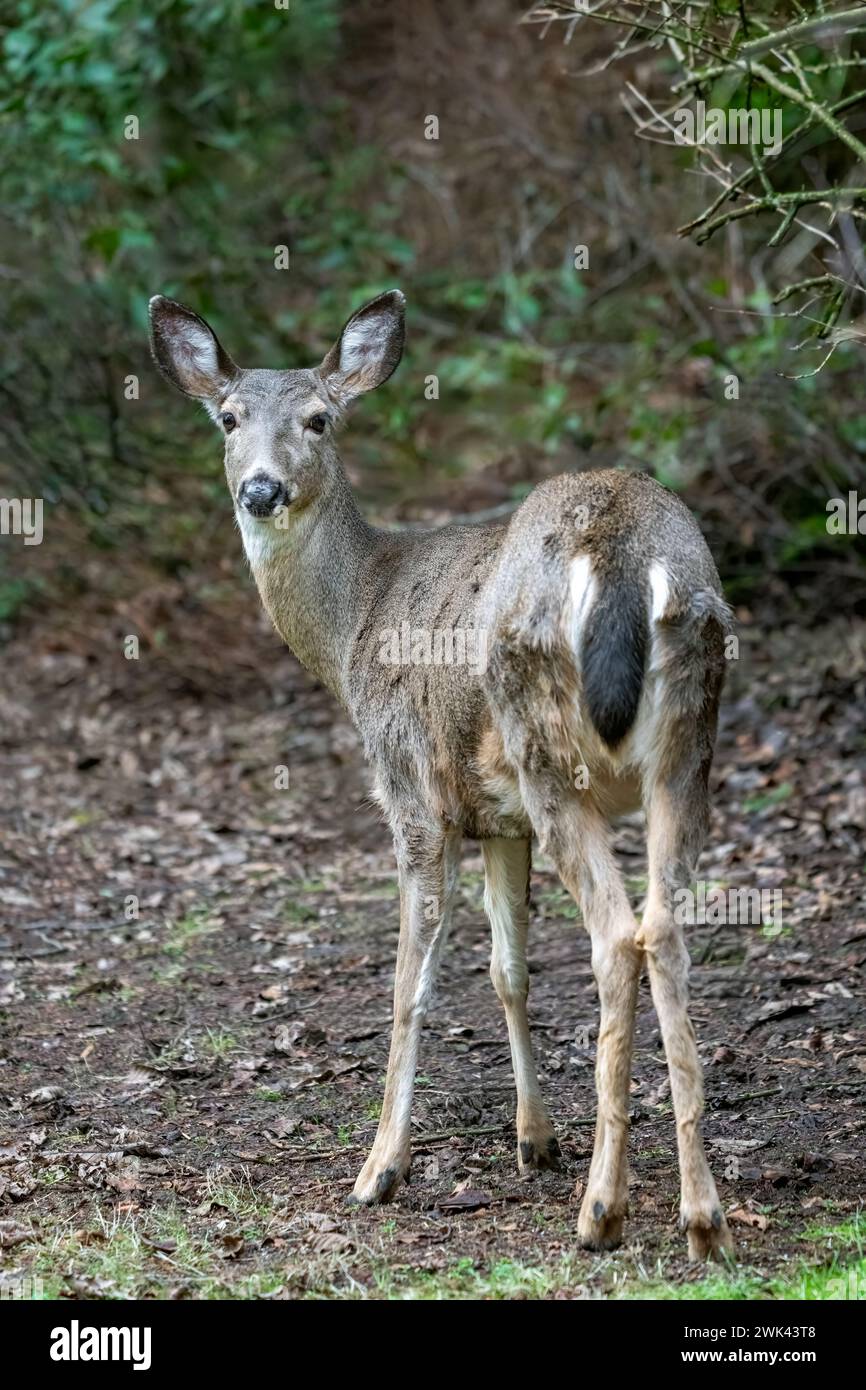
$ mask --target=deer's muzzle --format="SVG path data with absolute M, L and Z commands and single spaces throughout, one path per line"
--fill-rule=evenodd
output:
M 277 508 L 285 504 L 287 500 L 286 489 L 280 481 L 265 474 L 259 473 L 243 481 L 238 491 L 238 501 L 248 513 L 256 517 L 267 517 L 273 515 Z

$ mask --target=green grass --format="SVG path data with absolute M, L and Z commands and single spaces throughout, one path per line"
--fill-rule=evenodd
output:
M 391 1300 L 445 1301 L 531 1299 L 548 1299 L 560 1291 L 590 1297 L 605 1296 L 619 1300 L 662 1301 L 785 1301 L 866 1300 L 866 1261 L 862 1256 L 849 1263 L 842 1257 L 821 1268 L 801 1260 L 787 1274 L 767 1278 L 751 1267 L 714 1270 L 695 1282 L 675 1282 L 658 1278 L 631 1277 L 618 1271 L 615 1284 L 605 1289 L 587 1281 L 587 1264 L 577 1256 L 566 1256 L 554 1265 L 534 1265 L 505 1260 L 494 1262 L 487 1270 L 477 1268 L 469 1258 L 457 1261 L 448 1271 L 421 1274 L 408 1268 L 383 1265 L 374 1274 L 375 1296 Z
M 817 1267 L 802 1260 L 786 1275 L 767 1278 L 748 1268 L 729 1273 L 722 1269 L 693 1284 L 681 1284 L 648 1282 L 641 1287 L 625 1289 L 619 1296 L 628 1299 L 655 1299 L 665 1301 L 749 1301 L 761 1300 L 782 1301 L 818 1301 L 852 1299 L 866 1300 L 866 1260 L 859 1258 L 852 1262 L 834 1261 L 827 1267 Z
M 768 1274 L 751 1265 L 708 1266 L 701 1272 L 660 1257 L 652 1271 L 645 1268 L 638 1253 L 627 1250 L 603 1258 L 573 1250 L 552 1261 L 493 1260 L 490 1264 L 459 1257 L 443 1270 L 427 1271 L 400 1262 L 406 1247 L 392 1245 L 402 1223 L 388 1218 L 364 1236 L 355 1230 L 356 1248 L 350 1252 L 315 1254 L 305 1242 L 303 1218 L 279 1255 L 257 1244 L 292 1220 L 283 1202 L 257 1190 L 246 1176 L 212 1172 L 206 1178 L 202 1200 L 194 1213 L 176 1201 L 140 1214 L 96 1210 L 85 1222 L 79 1217 L 52 1231 L 45 1222 L 15 1254 L 25 1273 L 43 1281 L 33 1295 L 51 1300 L 74 1291 L 107 1299 L 167 1298 L 180 1286 L 195 1299 L 255 1299 L 272 1296 L 279 1288 L 301 1299 L 417 1301 L 536 1300 L 557 1296 L 642 1300 L 713 1301 L 866 1300 L 866 1216 L 862 1213 L 838 1225 L 803 1229 L 797 1240 L 813 1247 L 809 1258 L 792 1259 L 790 1267 Z M 249 1242 L 244 1258 L 236 1263 L 224 1237 Z
M 648 1281 L 642 1289 L 625 1292 L 620 1296 L 632 1298 L 653 1298 L 665 1300 L 792 1300 L 815 1301 L 850 1299 L 866 1300 L 866 1213 L 860 1212 L 849 1221 L 836 1226 L 819 1226 L 806 1229 L 800 1239 L 824 1247 L 825 1261 L 799 1259 L 786 1274 L 766 1278 L 748 1267 L 718 1268 L 696 1283 L 679 1285 L 661 1281 Z
M 188 1212 L 176 1204 L 139 1218 L 97 1210 L 86 1228 L 68 1228 L 54 1234 L 38 1246 L 26 1272 L 42 1280 L 41 1298 L 56 1299 L 82 1283 L 95 1296 L 114 1299 L 134 1299 L 143 1296 L 166 1297 L 173 1286 L 188 1285 L 190 1294 L 198 1299 L 263 1297 L 279 1288 L 283 1278 L 278 1270 L 233 1271 L 226 1259 L 226 1249 L 216 1234 L 190 1223 Z M 275 1214 L 271 1203 L 256 1192 L 246 1178 L 230 1181 L 218 1174 L 207 1175 L 204 1202 L 217 1217 L 228 1216 L 231 1229 L 247 1240 L 261 1240 Z
M 170 924 L 168 933 L 163 945 L 163 950 L 167 955 L 176 957 L 184 954 L 189 946 L 201 938 L 216 931 L 220 924 L 207 908 L 194 908 L 186 916 Z
M 54 1186 L 67 1180 L 71 1175 L 71 1170 L 60 1165 L 53 1165 L 39 1170 L 38 1175 L 38 1181 L 45 1186 Z
M 214 1030 L 207 1028 L 204 1038 L 200 1040 L 199 1050 L 204 1055 L 209 1055 L 219 1060 L 224 1059 L 237 1049 L 239 1045 L 237 1039 L 232 1035 L 222 1029 Z
M 272 1213 L 270 1203 L 257 1192 L 245 1174 L 242 1179 L 228 1180 L 218 1173 L 209 1173 L 206 1178 L 205 1189 L 206 1198 L 213 1206 L 222 1208 L 227 1211 L 251 1231 L 256 1228 L 265 1226 Z
M 578 1261 L 567 1257 L 553 1267 L 535 1266 L 508 1260 L 495 1261 L 487 1271 L 478 1269 L 470 1258 L 457 1260 L 447 1271 L 433 1273 L 415 1271 L 407 1267 L 381 1265 L 374 1272 L 373 1286 L 374 1296 L 395 1301 L 462 1301 L 473 1300 L 500 1301 L 514 1299 L 538 1299 L 548 1297 L 559 1288 L 573 1288 L 580 1283 Z

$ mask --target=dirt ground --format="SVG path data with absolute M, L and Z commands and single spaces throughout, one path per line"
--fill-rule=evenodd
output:
M 375 1129 L 388 1041 L 398 911 L 388 835 L 370 802 L 355 737 L 328 695 L 310 681 L 265 625 L 250 585 L 237 575 L 203 605 L 167 585 L 75 619 L 38 613 L 5 651 L 0 716 L 2 843 L 0 850 L 0 1241 L 6 1280 L 35 1273 L 47 1297 L 592 1297 L 699 1283 L 706 1272 L 688 1265 L 676 1226 L 678 1194 L 674 1128 L 662 1049 L 646 983 L 642 983 L 632 1092 L 631 1213 L 624 1249 L 602 1257 L 577 1251 L 574 1231 L 592 1140 L 597 1004 L 587 941 L 573 904 L 543 861 L 534 868 L 530 1010 L 541 1076 L 563 1148 L 563 1171 L 522 1180 L 516 1168 L 511 1071 L 504 1019 L 490 983 L 479 846 L 467 843 L 456 922 L 425 1036 L 416 1098 L 413 1180 L 387 1208 L 351 1211 L 344 1205 Z M 866 625 L 769 632 L 746 622 L 728 688 L 715 771 L 715 828 L 701 870 L 708 881 L 780 890 L 783 929 L 708 924 L 691 928 L 692 1014 L 706 1068 L 706 1137 L 743 1268 L 767 1288 L 800 1261 L 828 1258 L 814 1230 L 855 1219 L 863 1192 L 866 917 L 864 897 Z M 616 838 L 636 903 L 645 881 L 640 825 L 628 821 Z M 144 633 L 139 660 L 124 658 L 123 635 Z M 276 768 L 288 767 L 288 789 L 275 787 Z

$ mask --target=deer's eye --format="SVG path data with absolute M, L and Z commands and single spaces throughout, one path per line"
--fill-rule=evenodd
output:
M 318 414 L 311 417 L 306 423 L 306 427 L 316 433 L 321 435 L 324 431 L 327 423 L 327 417 L 322 414 Z
M 222 412 L 219 418 L 222 425 L 226 433 L 231 432 L 235 427 L 237 423 L 235 415 L 231 412 Z

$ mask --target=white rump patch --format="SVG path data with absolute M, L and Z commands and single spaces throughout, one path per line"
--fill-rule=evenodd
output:
M 589 555 L 582 554 L 577 556 L 571 564 L 570 587 L 571 610 L 570 610 L 572 646 L 576 649 L 583 624 L 594 597 L 595 583 Z
M 670 583 L 668 574 L 663 565 L 657 562 L 650 567 L 649 575 L 652 599 L 651 610 L 651 620 L 655 622 L 663 619 L 667 607 L 670 590 Z

